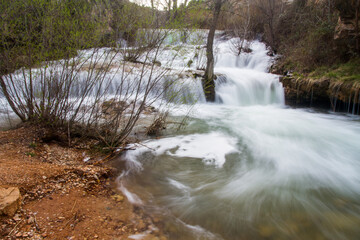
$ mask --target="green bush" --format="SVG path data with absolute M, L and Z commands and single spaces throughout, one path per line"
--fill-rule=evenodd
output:
M 53 1 L 43 0 L 3 0 L 0 6 L 1 17 L 0 28 L 1 26 L 0 55 L 3 60 L 0 64 L 0 74 L 6 74 L 22 67 L 30 67 L 48 60 L 66 58 L 75 55 L 78 49 L 84 49 L 92 47 L 98 44 L 101 38 L 102 29 L 105 23 L 93 11 L 98 1 L 95 1 L 91 4 L 86 0 Z

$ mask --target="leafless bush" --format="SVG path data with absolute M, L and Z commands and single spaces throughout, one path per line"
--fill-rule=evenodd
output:
M 236 18 L 232 28 L 233 28 L 233 32 L 236 38 L 232 43 L 231 48 L 232 51 L 239 56 L 242 52 L 247 53 L 251 52 L 250 44 L 252 44 L 247 40 L 252 40 L 253 36 L 251 27 L 252 21 L 251 16 L 250 5 L 250 1 L 248 0 L 244 0 L 246 1 L 241 2 L 242 8 L 240 8 L 241 12 L 240 17 Z
M 141 57 L 141 64 L 134 64 L 123 61 L 124 55 L 133 48 L 94 49 L 82 51 L 74 58 L 45 62 L 40 66 L 20 69 L 12 73 L 1 76 L 1 86 L 8 103 L 16 114 L 24 121 L 39 121 L 53 127 L 61 127 L 69 132 L 69 139 L 74 131 L 79 132 L 83 135 L 94 137 L 110 148 L 118 146 L 130 133 L 146 107 L 161 99 L 164 92 L 171 87 L 163 84 L 162 80 L 165 74 L 169 73 L 169 68 L 161 68 L 153 60 L 159 56 L 162 42 L 167 34 L 165 30 L 160 34 L 155 30 L 148 30 L 149 41 L 146 45 L 146 49 Z

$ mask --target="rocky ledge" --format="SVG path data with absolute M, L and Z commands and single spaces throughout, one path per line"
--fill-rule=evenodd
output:
M 327 109 L 337 112 L 345 112 L 360 115 L 360 83 L 348 82 L 334 81 L 327 78 L 313 79 L 288 75 L 280 78 L 285 90 L 285 98 L 286 104 L 295 107 L 311 107 Z

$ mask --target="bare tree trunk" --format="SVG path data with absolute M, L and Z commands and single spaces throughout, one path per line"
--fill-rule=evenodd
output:
M 167 20 L 171 20 L 172 5 L 172 0 L 168 0 L 167 3 L 168 6 L 167 7 L 168 12 L 167 15 Z
M 274 30 L 274 20 L 275 16 L 274 11 L 275 2 L 272 0 L 268 0 L 268 11 L 269 9 L 268 17 L 269 15 L 268 23 L 270 34 L 270 41 L 271 46 L 276 53 L 276 44 Z
M 173 0 L 173 17 L 172 15 L 173 19 L 176 19 L 177 15 L 178 8 L 178 4 L 177 0 Z
M 207 101 L 211 102 L 215 101 L 215 88 L 214 77 L 215 79 L 214 72 L 214 60 L 213 47 L 216 27 L 220 14 L 221 8 L 223 3 L 222 0 L 214 0 L 215 4 L 212 23 L 209 32 L 207 42 L 207 48 L 206 52 L 207 60 L 207 64 L 205 74 L 202 82 L 205 95 Z
M 155 7 L 155 5 L 154 0 L 151 0 L 151 5 L 152 15 L 154 19 L 156 28 L 159 26 L 158 12 L 157 11 Z

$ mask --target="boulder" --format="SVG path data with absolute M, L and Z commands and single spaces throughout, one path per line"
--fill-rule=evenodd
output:
M 21 195 L 19 189 L 15 187 L 10 187 L 6 188 L 0 187 L 0 215 L 5 215 L 10 216 L 10 217 L 14 215 L 20 206 L 21 202 Z

